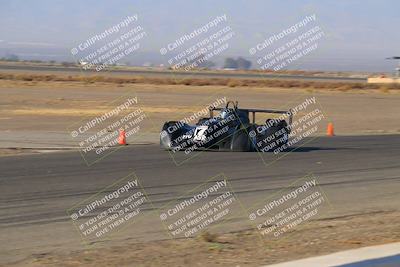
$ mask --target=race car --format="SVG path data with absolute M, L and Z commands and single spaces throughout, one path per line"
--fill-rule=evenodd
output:
M 289 139 L 290 127 L 292 120 L 292 114 L 290 111 L 251 109 L 246 109 L 238 108 L 238 102 L 227 101 L 226 106 L 222 108 L 218 107 L 209 107 L 209 118 L 200 118 L 195 125 L 190 125 L 182 121 L 169 121 L 164 123 L 160 136 L 160 144 L 161 148 L 174 151 L 191 151 L 203 149 L 211 149 L 227 151 L 256 151 L 265 152 L 272 151 L 286 145 Z M 264 113 L 281 114 L 280 118 L 276 119 L 267 119 L 263 125 L 256 124 L 256 113 Z M 218 111 L 220 113 L 214 116 L 214 111 Z M 253 115 L 250 122 L 249 114 Z

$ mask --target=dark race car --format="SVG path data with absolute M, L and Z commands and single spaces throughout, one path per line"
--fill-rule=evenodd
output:
M 196 125 L 190 125 L 181 121 L 169 121 L 164 123 L 160 136 L 160 143 L 161 147 L 168 150 L 177 151 L 182 150 L 186 152 L 202 149 L 210 149 L 234 151 L 257 151 L 266 152 L 281 148 L 288 142 L 290 131 L 290 125 L 292 120 L 292 116 L 290 111 L 252 109 L 246 109 L 238 108 L 238 102 L 228 101 L 224 108 L 209 107 L 209 118 L 201 118 Z M 255 113 L 269 113 L 282 114 L 282 118 L 287 116 L 288 120 L 284 119 L 267 119 L 265 124 L 259 125 L 255 123 Z M 214 116 L 214 111 L 219 111 L 219 114 Z M 251 122 L 249 116 L 250 112 L 252 116 Z

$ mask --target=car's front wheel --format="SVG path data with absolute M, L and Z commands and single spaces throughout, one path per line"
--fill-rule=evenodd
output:
M 169 129 L 175 129 L 174 126 L 177 126 L 177 122 L 173 121 L 170 121 L 163 124 L 162 130 L 160 134 L 160 147 L 167 150 L 171 150 L 172 148 L 172 142 L 174 138 L 177 134 L 176 132 L 177 130 L 172 131 Z
M 247 151 L 251 151 L 251 142 L 248 135 L 247 131 L 245 129 L 241 129 L 239 130 L 233 134 L 231 142 L 230 149 L 232 151 L 243 152 Z

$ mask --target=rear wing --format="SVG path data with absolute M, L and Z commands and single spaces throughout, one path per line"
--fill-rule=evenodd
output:
M 254 125 L 255 121 L 255 114 L 257 113 L 261 113 L 280 114 L 288 114 L 289 116 L 289 120 L 288 124 L 290 125 L 292 124 L 292 120 L 293 114 L 290 109 L 286 111 L 280 110 L 276 110 L 258 109 L 241 109 L 237 108 L 237 104 L 234 106 L 235 110 L 240 110 L 247 113 L 247 114 L 251 113 L 252 115 L 252 122 Z M 220 111 L 226 108 L 209 107 L 210 115 L 210 117 L 213 117 L 213 110 Z

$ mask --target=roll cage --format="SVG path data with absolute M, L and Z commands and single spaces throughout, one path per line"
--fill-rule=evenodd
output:
M 249 115 L 251 112 L 252 116 L 252 122 L 254 125 L 256 120 L 255 118 L 255 114 L 258 113 L 280 114 L 289 114 L 289 120 L 288 125 L 292 125 L 292 119 L 293 115 L 290 109 L 286 111 L 280 110 L 259 109 L 246 109 L 238 108 L 238 101 L 228 101 L 225 107 L 223 108 L 214 107 L 210 106 L 209 109 L 210 118 L 214 117 L 213 116 L 213 112 L 216 111 L 222 111 L 231 107 L 229 107 L 230 105 L 234 106 L 230 109 L 232 109 L 237 113 L 238 111 L 246 113 L 247 117 L 250 118 Z

